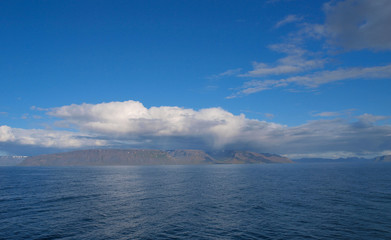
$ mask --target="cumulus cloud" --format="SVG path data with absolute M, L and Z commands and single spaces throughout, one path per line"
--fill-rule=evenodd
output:
M 0 142 L 10 142 L 15 144 L 26 145 L 30 145 L 43 147 L 62 148 L 78 148 L 83 147 L 102 146 L 108 143 L 103 140 L 93 139 L 89 136 L 85 134 L 68 131 L 60 131 L 40 129 L 29 129 L 13 128 L 4 125 L 0 127 Z
M 210 108 L 198 110 L 164 106 L 147 108 L 141 103 L 136 101 L 127 101 L 125 102 L 115 102 L 98 104 L 94 105 L 92 104 L 72 105 L 55 108 L 49 111 L 48 114 L 62 119 L 67 123 L 75 126 L 82 131 L 92 133 L 108 135 L 123 138 L 138 136 L 147 137 L 165 137 L 169 136 L 174 137 L 199 137 L 212 138 L 215 146 L 219 147 L 225 145 L 241 133 L 248 120 L 244 115 L 234 115 L 220 108 Z M 261 125 L 269 126 L 274 124 L 264 122 L 260 122 Z
M 378 50 L 391 50 L 391 33 L 390 29 L 391 19 L 391 1 L 387 0 L 347 0 L 345 1 L 331 2 L 325 5 L 326 21 L 325 26 L 334 43 L 338 44 L 344 48 L 352 50 L 357 49 L 364 49 L 366 48 Z
M 20 146 L 34 146 L 44 148 L 73 149 L 95 147 L 121 147 L 142 148 L 149 147 L 166 149 L 185 148 L 195 148 L 208 150 L 215 149 L 242 149 L 283 154 L 290 156 L 309 154 L 332 154 L 341 153 L 359 156 L 379 153 L 391 150 L 391 126 L 376 124 L 389 117 L 364 114 L 350 120 L 340 118 L 311 121 L 301 125 L 290 127 L 276 123 L 246 118 L 243 114 L 235 115 L 220 108 L 209 108 L 197 110 L 186 108 L 165 106 L 145 108 L 142 103 L 135 101 L 113 102 L 95 104 L 75 104 L 49 109 L 48 114 L 58 119 L 70 127 L 68 131 L 64 131 L 40 129 L 23 129 L 6 126 L 0 126 L 0 148 L 6 143 L 10 143 Z
M 376 121 L 383 120 L 384 116 L 376 116 L 365 114 L 357 117 L 358 121 L 350 122 L 342 118 L 312 121 L 299 126 L 291 127 L 275 123 L 246 118 L 244 115 L 235 115 L 220 108 L 210 108 L 198 110 L 166 106 L 146 108 L 140 102 L 134 101 L 125 102 L 112 102 L 108 103 L 72 105 L 51 109 L 49 114 L 76 126 L 82 132 L 88 132 L 92 134 L 105 136 L 109 139 L 131 139 L 136 137 L 144 139 L 150 139 L 154 141 L 159 138 L 164 138 L 173 148 L 184 139 L 198 139 L 199 148 L 239 148 L 250 148 L 254 150 L 280 153 L 284 154 L 317 153 L 343 151 L 353 153 L 366 151 L 371 152 L 382 151 L 391 149 L 391 126 L 375 126 Z
M 8 126 L 2 125 L 4 126 L 0 126 L 0 142 L 2 142 L 13 141 L 15 138 L 14 133 L 13 135 L 12 129 Z

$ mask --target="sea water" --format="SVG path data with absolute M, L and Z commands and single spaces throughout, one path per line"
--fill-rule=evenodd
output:
M 218 165 L 178 166 L 79 167 L 0 167 L 0 239 L 366 239 L 391 239 L 391 164 L 383 163 L 325 163 L 319 164 Z

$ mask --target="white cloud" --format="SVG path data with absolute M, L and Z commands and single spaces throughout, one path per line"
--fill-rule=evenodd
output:
M 386 120 L 391 118 L 390 116 L 378 116 L 370 114 L 365 113 L 365 114 L 358 116 L 357 119 L 358 119 L 362 122 L 371 124 L 377 122 L 377 121 Z
M 294 44 L 274 44 L 269 46 L 271 50 L 279 52 L 286 54 L 286 56 L 282 58 L 278 59 L 276 63 L 271 65 L 261 62 L 253 62 L 253 70 L 247 72 L 238 76 L 242 77 L 262 77 L 270 75 L 280 75 L 285 74 L 296 73 L 317 68 L 322 67 L 326 60 L 311 56 L 311 53 L 301 48 Z
M 378 50 L 391 50 L 391 33 L 390 29 L 391 19 L 391 1 L 387 0 L 344 0 L 346 1 L 331 2 L 325 5 L 326 21 L 325 26 L 327 31 L 333 42 L 341 46 L 346 49 L 364 49 L 366 48 Z
M 59 131 L 36 129 L 16 129 L 13 129 L 14 134 L 15 132 L 17 142 L 24 145 L 36 145 L 45 147 L 64 148 L 71 148 L 90 147 L 103 146 L 108 143 L 104 140 L 90 138 L 89 136 L 82 133 L 77 133 L 65 131 Z
M 241 134 L 242 127 L 246 125 L 246 120 L 243 114 L 236 116 L 220 108 L 214 108 L 202 109 L 198 111 L 191 109 L 187 109 L 176 107 L 166 107 L 168 106 L 145 108 L 140 102 L 132 101 L 115 102 L 92 105 L 93 104 L 71 105 L 53 109 L 48 114 L 62 119 L 67 123 L 75 126 L 82 131 L 85 132 L 115 136 L 123 138 L 129 136 L 142 136 L 165 137 L 169 136 L 174 137 L 183 136 L 212 138 L 214 146 L 221 146 L 229 143 L 232 139 Z M 267 126 L 268 123 L 261 123 Z
M 332 117 L 339 116 L 343 113 L 339 112 L 322 112 L 318 113 L 312 115 L 314 116 L 327 117 Z
M 264 114 L 265 116 L 266 117 L 270 119 L 274 118 L 275 117 L 274 114 L 270 113 L 266 113 Z
M 9 126 L 3 125 L 4 126 L 0 126 L 0 142 L 2 142 L 13 141 L 15 138 L 14 133 L 13 135 L 12 130 Z
M 220 78 L 232 76 L 237 75 L 241 72 L 242 69 L 240 68 L 236 68 L 238 69 L 230 69 L 224 72 L 219 74 L 213 75 L 210 77 L 207 78 L 211 79 L 220 79 Z
M 379 125 L 375 123 L 388 117 L 364 114 L 349 121 L 342 118 L 312 121 L 302 125 L 290 127 L 276 123 L 246 118 L 243 114 L 235 115 L 220 108 L 209 108 L 197 110 L 177 107 L 162 106 L 146 108 L 142 103 L 134 101 L 71 105 L 50 109 L 48 114 L 57 118 L 72 127 L 67 131 L 62 131 L 39 129 L 23 129 L 0 126 L 0 140 L 3 145 L 7 143 L 19 146 L 32 146 L 44 148 L 72 149 L 94 147 L 152 147 L 169 149 L 182 148 L 189 148 L 210 149 L 214 148 L 243 149 L 292 155 L 305 154 L 328 154 L 341 153 L 353 155 L 369 155 L 391 150 L 391 125 Z
M 356 109 L 345 109 L 347 110 L 331 112 L 330 111 L 322 112 L 312 112 L 311 115 L 317 117 L 330 117 L 345 116 L 350 117 L 354 111 L 358 110 Z
M 383 66 L 354 68 L 343 68 L 335 70 L 327 71 L 329 70 L 319 71 L 315 72 L 311 74 L 299 76 L 295 76 L 287 78 L 275 80 L 254 80 L 246 82 L 242 86 L 239 91 L 233 94 L 229 98 L 234 98 L 240 96 L 247 95 L 266 90 L 274 88 L 287 87 L 293 84 L 310 88 L 316 88 L 322 85 L 338 81 L 357 79 L 366 79 L 371 80 L 376 79 L 391 78 L 391 64 Z
M 325 27 L 323 24 L 303 23 L 300 25 L 300 29 L 294 35 L 293 33 L 294 39 L 294 40 L 300 42 L 305 40 L 306 38 L 319 40 L 323 38 L 328 37 L 328 32 L 327 32 Z
M 286 80 L 288 82 L 292 82 L 300 85 L 304 85 L 310 87 L 317 87 L 323 84 L 338 81 L 350 79 L 372 79 L 391 78 L 391 64 L 383 66 L 367 67 L 343 68 L 335 70 L 323 71 L 316 72 L 313 74 L 302 76 L 293 77 Z
M 31 106 L 30 108 L 31 110 L 42 111 L 47 111 L 48 109 L 47 108 L 43 108 L 35 106 Z
M 89 136 L 85 134 L 67 131 L 59 131 L 40 129 L 29 129 L 13 128 L 4 125 L 0 127 L 0 142 L 9 142 L 22 145 L 30 145 L 44 147 L 67 148 L 75 148 L 97 146 L 102 146 L 108 143 L 103 140 L 93 139 Z
M 289 15 L 287 16 L 283 19 L 275 24 L 275 28 L 278 28 L 282 26 L 290 23 L 297 22 L 302 20 L 302 17 L 300 17 L 296 15 Z
M 200 148 L 213 146 L 218 148 L 225 147 L 240 147 L 256 149 L 264 151 L 289 154 L 302 153 L 313 153 L 338 152 L 343 151 L 353 153 L 366 151 L 370 152 L 383 151 L 391 149 L 391 126 L 375 126 L 373 124 L 384 117 L 365 114 L 358 117 L 358 121 L 352 122 L 342 119 L 320 120 L 314 121 L 295 127 L 289 127 L 280 124 L 247 118 L 243 115 L 235 115 L 220 108 L 210 108 L 198 110 L 166 106 L 146 108 L 139 102 L 132 101 L 95 104 L 70 105 L 53 109 L 48 113 L 78 127 L 81 132 L 104 136 L 108 139 L 131 139 L 136 138 L 153 140 L 163 137 L 174 149 L 176 144 L 184 138 L 196 140 L 201 144 Z

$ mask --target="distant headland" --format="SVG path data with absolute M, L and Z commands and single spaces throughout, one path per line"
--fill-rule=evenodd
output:
M 275 163 L 292 163 L 293 161 L 288 158 L 274 154 L 264 153 L 259 153 L 248 151 L 236 151 L 230 150 L 206 152 L 202 150 L 166 150 L 144 149 L 93 149 L 89 150 L 83 150 L 61 153 L 33 156 L 25 158 L 20 164 L 22 166 L 115 166 L 138 165 L 186 165 L 209 164 L 252 164 Z
M 115 166 L 138 165 L 188 165 L 211 164 L 257 164 L 280 163 L 349 163 L 382 162 L 391 162 L 391 155 L 380 156 L 373 158 L 363 158 L 353 157 L 333 159 L 323 158 L 311 158 L 291 159 L 276 154 L 264 153 L 249 151 L 225 150 L 217 151 L 189 150 L 190 149 L 172 150 L 140 149 L 91 149 L 89 150 L 81 150 L 51 154 L 47 154 L 34 156 L 0 156 L 0 166 L 94 166 Z

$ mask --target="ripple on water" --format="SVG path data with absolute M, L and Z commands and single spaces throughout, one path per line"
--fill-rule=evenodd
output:
M 81 168 L 0 168 L 0 239 L 391 239 L 391 164 L 368 165 L 330 164 L 302 164 L 288 166 L 284 165 L 212 166 L 186 166 L 180 167 L 160 166 L 156 167 L 92 168 L 85 167 Z

